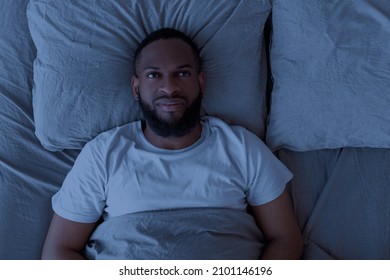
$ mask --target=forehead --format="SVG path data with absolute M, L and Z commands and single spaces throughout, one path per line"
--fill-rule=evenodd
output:
M 183 41 L 179 39 L 161 39 L 147 45 L 141 52 L 139 63 L 141 67 L 157 65 L 167 65 L 178 64 L 182 65 L 184 64 L 195 65 L 195 60 L 193 52 L 191 48 L 188 44 Z

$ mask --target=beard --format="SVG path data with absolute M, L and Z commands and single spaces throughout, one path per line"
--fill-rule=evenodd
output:
M 161 137 L 181 137 L 187 134 L 192 131 L 195 126 L 199 123 L 200 119 L 200 115 L 202 100 L 202 94 L 199 93 L 198 97 L 191 104 L 180 118 L 176 120 L 173 118 L 170 120 L 166 120 L 160 117 L 154 109 L 148 104 L 143 101 L 139 93 L 139 100 L 140 108 L 144 116 L 144 120 L 151 129 L 155 133 Z

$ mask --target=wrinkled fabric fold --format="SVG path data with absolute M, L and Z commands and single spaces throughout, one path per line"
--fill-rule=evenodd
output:
M 92 235 L 85 249 L 85 254 L 88 259 L 157 259 L 161 260 L 170 259 L 259 259 L 264 245 L 262 234 L 251 215 L 243 211 L 230 209 L 208 208 L 195 208 L 193 209 L 184 209 L 133 213 L 109 219 L 100 224 Z

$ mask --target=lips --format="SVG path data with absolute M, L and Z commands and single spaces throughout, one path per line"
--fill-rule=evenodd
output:
M 184 110 L 186 102 L 183 98 L 162 98 L 156 101 L 156 106 L 158 106 L 162 111 L 167 112 L 172 112 Z

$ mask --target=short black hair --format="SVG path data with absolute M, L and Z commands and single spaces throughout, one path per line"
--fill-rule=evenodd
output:
M 143 40 L 138 46 L 135 52 L 134 57 L 134 67 L 136 72 L 137 65 L 139 61 L 140 55 L 143 49 L 150 44 L 161 39 L 179 39 L 188 44 L 191 48 L 198 68 L 197 70 L 200 71 L 202 67 L 201 63 L 200 52 L 199 48 L 195 43 L 189 36 L 182 32 L 176 29 L 170 28 L 161 28 L 147 35 Z

